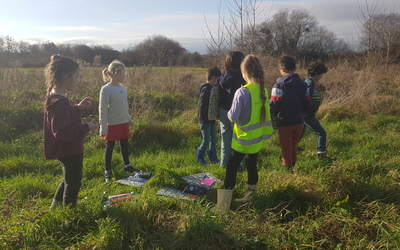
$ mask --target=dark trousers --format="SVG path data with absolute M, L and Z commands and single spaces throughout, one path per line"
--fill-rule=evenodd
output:
M 226 168 L 226 173 L 224 183 L 224 189 L 232 189 L 235 187 L 238 168 L 243 159 L 245 163 L 248 175 L 248 179 L 247 184 L 251 185 L 255 185 L 258 181 L 258 177 L 257 162 L 258 153 L 252 154 L 247 154 L 241 153 L 231 149 L 231 153 Z
M 111 172 L 111 163 L 113 151 L 115 145 L 115 141 L 109 141 L 107 140 L 105 148 L 105 171 L 107 171 Z M 129 158 L 129 148 L 128 139 L 121 139 L 120 142 L 120 146 L 123 159 L 125 165 L 129 164 L 130 163 Z
M 77 155 L 58 159 L 61 163 L 64 176 L 59 185 L 54 196 L 55 202 L 61 202 L 65 205 L 70 205 L 70 204 L 74 207 L 76 206 L 78 194 L 81 186 L 82 175 L 83 163 L 83 154 L 79 154 L 81 155 Z

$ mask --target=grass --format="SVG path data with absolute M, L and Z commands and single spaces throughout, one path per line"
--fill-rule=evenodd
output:
M 196 118 L 197 88 L 204 79 L 204 69 L 133 68 L 128 71 L 127 85 L 134 123 L 129 141 L 132 164 L 142 171 L 155 173 L 142 189 L 102 181 L 104 140 L 92 132 L 85 140 L 85 151 L 83 181 L 76 210 L 68 208 L 49 210 L 53 194 L 62 175 L 58 161 L 43 160 L 41 122 L 42 117 L 43 79 L 39 71 L 18 69 L 0 70 L 0 116 L 1 139 L 0 145 L 0 245 L 2 249 L 267 249 L 392 249 L 400 247 L 399 163 L 400 139 L 397 106 L 398 92 L 394 91 L 386 101 L 381 112 L 376 112 L 375 103 L 358 97 L 358 104 L 352 108 L 353 101 L 342 99 L 336 88 L 343 76 L 351 77 L 346 81 L 358 86 L 366 79 L 356 73 L 345 70 L 334 69 L 322 80 L 329 94 L 318 116 L 327 132 L 329 154 L 338 158 L 334 163 L 322 162 L 316 158 L 316 136 L 308 131 L 300 143 L 299 158 L 295 174 L 290 174 L 280 169 L 280 148 L 276 133 L 259 155 L 259 172 L 258 197 L 252 205 L 233 202 L 229 212 L 216 214 L 209 210 L 216 203 L 216 190 L 211 190 L 202 198 L 194 202 L 155 195 L 160 187 L 182 188 L 182 176 L 206 171 L 223 180 L 226 171 L 218 165 L 213 164 L 203 167 L 195 161 L 195 151 L 201 140 L 199 127 Z M 84 68 L 79 92 L 74 93 L 69 97 L 75 102 L 86 96 L 94 96 L 94 107 L 84 112 L 83 119 L 97 116 L 96 100 L 101 83 L 99 77 L 100 68 Z M 105 210 L 103 203 L 109 195 L 133 192 L 138 195 L 132 202 Z M 112 159 L 116 179 L 125 177 L 121 155 L 117 145 Z M 17 91 L 17 86 L 11 86 L 1 79 L 6 77 L 30 82 L 29 91 Z M 240 171 L 234 197 L 243 195 L 246 172 Z M 385 77 L 385 89 L 399 89 L 400 82 Z M 380 89 L 374 100 L 388 95 L 388 91 Z M 372 72 L 371 78 L 378 79 L 377 75 Z M 346 96 L 356 96 L 346 92 Z

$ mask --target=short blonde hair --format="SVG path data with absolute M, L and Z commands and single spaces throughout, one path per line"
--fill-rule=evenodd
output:
M 118 73 L 119 71 L 124 70 L 125 70 L 125 66 L 122 62 L 118 60 L 114 60 L 109 64 L 108 68 L 106 68 L 102 71 L 103 79 L 104 82 L 108 82 L 112 80 L 111 74 L 112 75 L 114 75 Z

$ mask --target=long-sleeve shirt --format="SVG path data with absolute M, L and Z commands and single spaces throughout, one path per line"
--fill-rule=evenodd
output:
M 112 85 L 108 83 L 102 87 L 100 92 L 99 107 L 99 118 L 101 123 L 100 130 L 100 135 L 106 135 L 108 131 L 107 130 L 107 125 L 114 125 L 128 123 L 132 126 L 133 121 L 129 114 L 128 95 L 125 87 L 121 84 L 118 86 Z
M 247 124 L 250 120 L 251 110 L 251 98 L 249 90 L 246 88 L 240 87 L 235 93 L 231 107 L 227 115 L 229 120 L 238 124 L 241 125 Z
M 304 113 L 310 108 L 311 102 L 309 93 L 309 89 L 306 83 L 300 79 L 299 74 L 291 74 L 278 78 L 273 88 L 271 93 L 271 97 L 269 102 L 270 106 L 271 116 L 275 116 L 277 126 L 280 127 L 290 126 L 298 124 L 304 123 Z
M 43 125 L 44 133 L 44 155 L 46 159 L 58 159 L 76 155 L 83 154 L 84 150 L 83 148 L 84 138 L 89 131 L 89 126 L 86 124 L 82 124 L 80 114 L 80 109 L 75 105 L 71 104 L 67 97 L 59 94 L 46 95 L 44 106 L 44 121 Z

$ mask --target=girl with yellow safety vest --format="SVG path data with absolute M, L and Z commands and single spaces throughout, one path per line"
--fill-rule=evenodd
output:
M 217 204 L 212 210 L 229 210 L 232 198 L 233 188 L 235 187 L 238 168 L 244 157 L 248 175 L 248 179 L 245 185 L 245 194 L 243 198 L 235 201 L 244 202 L 252 200 L 256 194 L 256 187 L 258 180 L 257 159 L 258 153 L 266 144 L 273 132 L 268 102 L 268 93 L 264 86 L 264 72 L 259 59 L 257 56 L 251 54 L 246 56 L 241 65 L 241 71 L 247 84 L 237 90 L 235 94 L 231 108 L 228 113 L 228 117 L 234 124 L 232 143 L 232 149 L 227 166 L 223 189 L 217 189 Z

